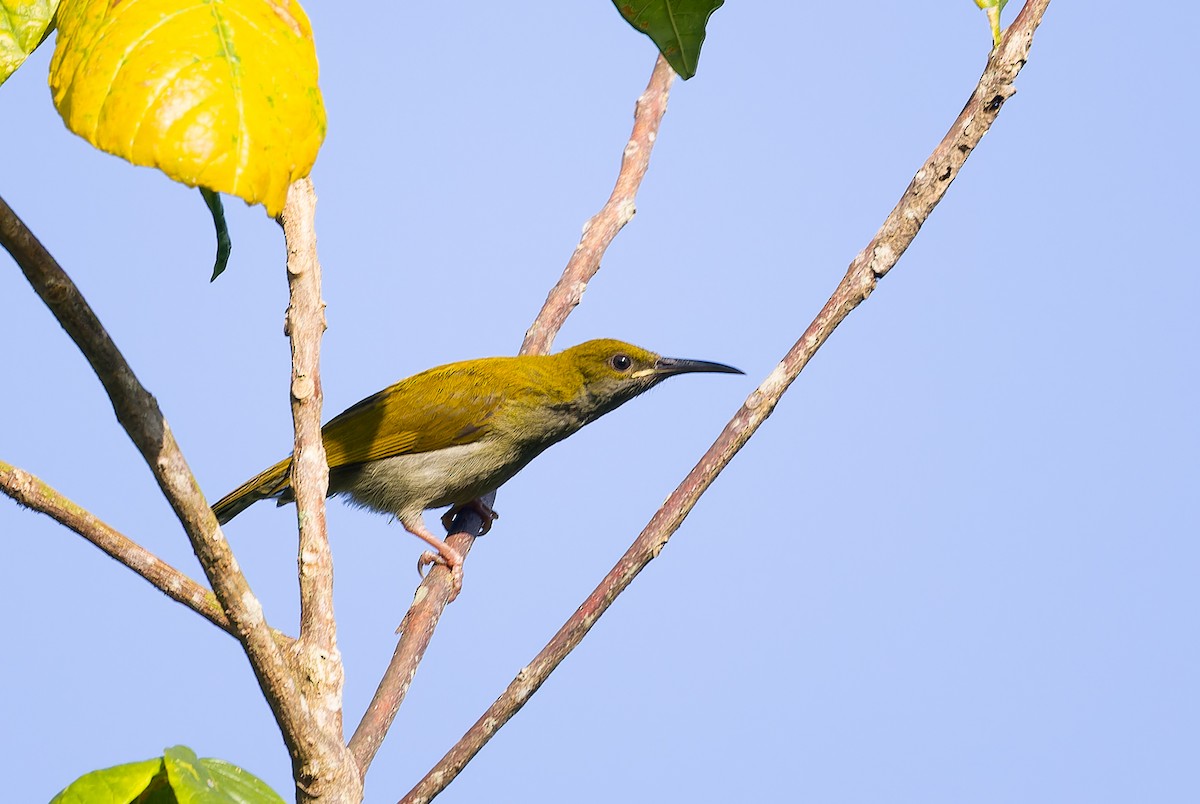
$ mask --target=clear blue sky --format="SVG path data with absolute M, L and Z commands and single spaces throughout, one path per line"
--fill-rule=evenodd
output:
M 1192 80 L 1198 10 L 1187 3 L 1157 14 L 1111 3 L 1053 3 L 1014 96 L 901 263 L 831 340 L 661 555 L 526 707 L 446 792 L 441 801 L 1183 802 L 1200 800 L 1198 421 L 1197 125 Z M 802 331 L 967 99 L 991 41 L 980 11 L 957 3 L 729 3 L 714 15 L 697 78 L 675 88 L 634 221 L 621 235 L 557 344 L 611 335 L 672 355 L 732 362 L 748 376 L 680 377 L 551 450 L 500 492 L 498 525 L 471 553 L 464 584 L 367 779 L 368 801 L 396 801 L 479 715 L 594 586 L 746 396 Z M 314 176 L 328 315 L 323 361 L 328 416 L 398 378 L 449 360 L 513 352 L 589 217 L 607 196 L 654 53 L 602 0 L 519 10 L 475 1 L 448 13 L 434 4 L 375 4 L 365 22 L 332 5 L 310 3 L 331 123 Z M 289 451 L 283 243 L 260 209 L 228 202 L 235 251 L 227 275 L 209 285 L 213 235 L 199 194 L 95 151 L 62 128 L 45 89 L 48 46 L 0 91 L 0 190 L 74 277 L 166 414 L 211 500 Z M 83 771 L 153 756 L 177 742 L 247 767 L 291 798 L 289 764 L 277 731 L 236 643 L 48 519 L 0 499 L 1 581 L 7 605 L 3 777 L 11 801 L 44 801 Z M 185 539 L 83 360 L 5 256 L 1 258 L 0 314 L 4 327 L 1 457 L 33 472 L 177 566 L 201 575 Z M 420 544 L 394 524 L 334 502 L 330 510 L 349 728 L 354 726 L 394 648 L 394 630 L 411 598 Z M 258 505 L 225 530 L 275 626 L 295 630 L 293 513 Z

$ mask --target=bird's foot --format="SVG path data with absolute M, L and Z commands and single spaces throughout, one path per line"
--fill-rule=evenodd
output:
M 461 590 L 463 577 L 463 558 L 456 550 L 443 543 L 438 552 L 424 551 L 420 556 L 417 563 L 418 574 L 424 578 L 428 568 L 435 564 L 443 566 L 450 570 L 452 587 L 451 600 L 455 598 Z
M 472 535 L 479 536 L 486 535 L 490 530 L 493 522 L 499 518 L 499 514 L 479 497 L 469 502 L 454 506 L 442 516 L 441 521 L 447 532 L 452 532 L 453 520 L 463 510 L 473 510 L 481 517 L 482 527 L 479 533 Z

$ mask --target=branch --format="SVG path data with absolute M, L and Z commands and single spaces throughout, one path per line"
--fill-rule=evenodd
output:
M 870 243 L 857 255 L 827 303 L 787 355 L 743 405 L 702 458 L 662 506 L 628 550 L 562 628 L 458 742 L 402 800 L 402 804 L 425 804 L 445 788 L 489 740 L 526 702 L 618 596 L 660 551 L 714 479 L 772 412 L 780 398 L 836 327 L 871 293 L 877 283 L 898 261 L 994 120 L 1005 100 L 1016 91 L 1011 85 L 1025 62 L 1035 30 L 1050 0 L 1029 0 L 992 56 L 973 94 L 950 130 L 920 170 Z
M 521 354 L 545 354 L 571 311 L 578 305 L 588 281 L 598 272 L 602 256 L 614 237 L 635 214 L 635 197 L 646 171 L 675 73 L 662 56 L 658 56 L 645 92 L 636 101 L 632 134 L 625 147 L 617 181 L 608 201 L 585 225 L 580 242 L 524 339 Z M 435 565 L 417 591 L 412 605 L 402 621 L 400 640 L 379 687 L 349 744 L 364 774 L 371 763 L 406 694 L 452 592 L 447 569 Z M 474 511 L 463 511 L 456 517 L 448 543 L 465 557 L 482 522 Z
M 413 603 L 397 630 L 401 635 L 391 661 L 361 721 L 347 746 L 364 774 L 378 751 L 405 697 L 441 617 L 453 594 L 450 572 L 436 564 L 416 590 Z M 462 508 L 454 518 L 447 541 L 464 559 L 483 525 L 483 516 L 474 508 Z M 495 498 L 495 491 L 483 497 L 484 504 L 491 506 Z
M 64 496 L 35 476 L 0 460 L 0 490 L 21 505 L 49 516 L 64 526 L 82 536 L 111 557 L 143 578 L 170 598 L 193 610 L 226 632 L 234 633 L 214 594 L 179 570 L 160 560 L 153 554 Z
M 598 213 L 585 224 L 580 241 L 556 285 L 551 290 L 543 306 L 526 334 L 520 354 L 546 354 L 569 314 L 580 302 L 588 283 L 600 269 L 602 256 L 617 234 L 636 213 L 635 198 L 647 169 L 662 118 L 665 114 L 670 86 L 676 74 L 660 54 L 657 59 L 646 89 L 636 102 L 633 131 L 625 147 L 617 180 L 609 199 Z
M 343 743 L 343 709 L 344 669 L 337 646 L 333 599 L 333 563 L 327 534 L 325 501 L 328 488 L 328 465 L 321 432 L 322 393 L 319 372 L 319 344 L 326 325 L 315 230 L 316 193 L 306 177 L 291 184 L 280 220 L 286 240 L 289 299 L 284 328 L 291 345 L 292 370 L 290 396 L 295 435 L 291 476 L 299 531 L 298 574 L 300 593 L 300 633 L 294 645 L 297 668 L 295 691 L 312 718 L 298 734 L 303 742 L 292 752 L 298 801 L 362 800 L 362 776 Z
M 293 756 L 301 726 L 311 718 L 291 693 L 292 677 L 287 660 L 264 617 L 260 602 L 254 596 L 231 551 L 153 396 L 142 386 L 77 287 L 6 202 L 0 199 L 0 243 L 13 257 L 31 285 L 86 358 L 111 399 L 116 417 L 137 447 L 184 528 L 216 596 L 248 658 Z
M 287 246 L 287 273 L 290 301 L 286 316 L 285 333 L 290 338 L 292 359 L 291 402 L 295 433 L 292 467 L 292 486 L 295 494 L 300 544 L 298 560 L 301 597 L 300 640 L 317 643 L 330 650 L 336 650 L 336 626 L 333 613 L 332 559 L 327 538 L 325 503 L 328 487 L 328 467 L 321 431 L 322 393 L 319 372 L 319 349 L 321 336 L 326 328 L 314 224 L 316 197 L 310 180 L 303 179 L 290 186 L 281 220 Z

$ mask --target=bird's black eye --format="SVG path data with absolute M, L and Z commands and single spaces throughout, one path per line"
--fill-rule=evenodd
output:
M 614 369 L 623 372 L 627 371 L 631 368 L 633 360 L 627 355 L 623 354 L 617 354 L 611 358 L 610 362 Z

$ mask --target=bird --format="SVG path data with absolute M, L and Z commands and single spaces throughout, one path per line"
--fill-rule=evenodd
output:
M 351 406 L 324 425 L 322 435 L 329 468 L 329 496 L 344 495 L 352 505 L 394 516 L 404 528 L 437 551 L 423 553 L 417 565 L 420 571 L 434 562 L 450 568 L 454 592 L 461 588 L 463 556 L 426 528 L 423 511 L 453 505 L 442 521 L 448 530 L 451 516 L 466 506 L 481 512 L 485 534 L 496 514 L 478 498 L 502 486 L 547 448 L 674 375 L 702 372 L 744 374 L 738 368 L 715 362 L 665 357 L 619 340 L 597 338 L 553 354 L 477 358 L 436 367 L 404 379 Z M 222 526 L 257 501 L 274 498 L 279 506 L 293 501 L 290 455 L 239 486 L 211 507 Z

